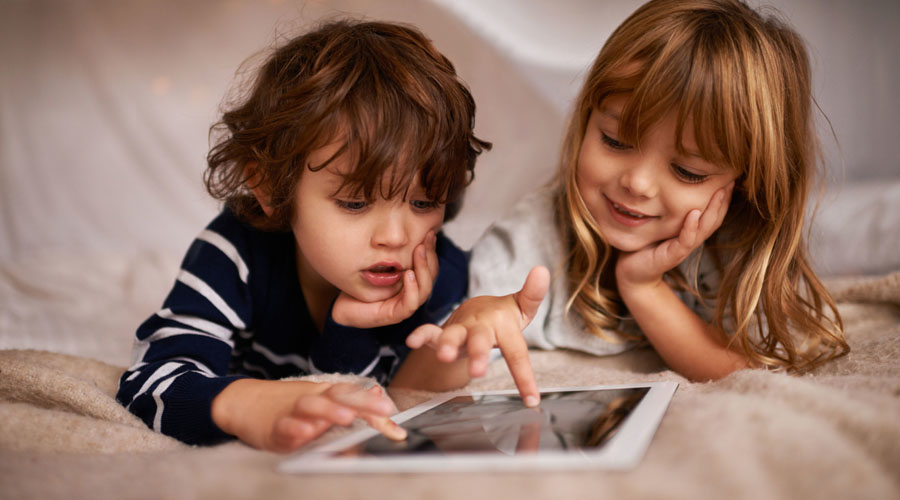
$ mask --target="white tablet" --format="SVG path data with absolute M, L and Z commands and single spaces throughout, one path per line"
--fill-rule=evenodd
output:
M 516 391 L 460 392 L 446 393 L 393 416 L 393 420 L 406 429 L 409 436 L 403 441 L 392 441 L 370 428 L 362 429 L 317 447 L 299 451 L 279 464 L 279 471 L 290 473 L 439 472 L 541 469 L 628 469 L 637 465 L 648 447 L 677 387 L 676 382 L 652 382 L 636 384 L 543 389 L 540 407 L 526 409 Z

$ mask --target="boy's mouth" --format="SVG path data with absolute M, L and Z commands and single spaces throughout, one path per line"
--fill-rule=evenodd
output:
M 372 285 L 380 287 L 391 286 L 400 281 L 404 273 L 404 269 L 399 263 L 393 262 L 380 262 L 362 271 L 364 279 Z

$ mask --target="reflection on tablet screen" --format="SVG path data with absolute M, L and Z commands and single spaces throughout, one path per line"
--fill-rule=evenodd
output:
M 451 399 L 400 424 L 410 433 L 405 441 L 396 442 L 378 435 L 347 450 L 340 455 L 377 455 L 415 453 L 446 454 L 456 452 L 502 453 L 507 455 L 601 447 L 613 436 L 622 423 L 649 390 L 648 387 L 591 391 L 543 392 L 540 407 L 526 408 L 517 394 L 509 395 L 462 396 Z

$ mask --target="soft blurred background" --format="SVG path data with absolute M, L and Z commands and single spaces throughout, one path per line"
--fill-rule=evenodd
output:
M 642 2 L 631 0 L 419 0 L 189 0 L 0 0 L 0 347 L 38 347 L 124 361 L 136 323 L 155 309 L 172 283 L 177 263 L 190 241 L 219 209 L 202 188 L 209 127 L 217 118 L 219 105 L 242 68 L 252 70 L 253 56 L 325 18 L 348 16 L 407 22 L 419 26 L 453 62 L 478 103 L 477 133 L 495 145 L 480 161 L 462 213 L 446 230 L 462 247 L 470 247 L 485 228 L 518 198 L 552 176 L 568 109 L 587 67 L 611 31 Z M 752 0 L 751 5 L 772 5 L 790 20 L 811 46 L 817 102 L 832 127 L 820 116 L 828 189 L 823 196 L 811 244 L 818 269 L 825 275 L 874 274 L 900 269 L 900 108 L 897 91 L 900 86 L 900 3 L 895 0 Z M 97 330 L 97 336 L 84 337 L 84 330 Z

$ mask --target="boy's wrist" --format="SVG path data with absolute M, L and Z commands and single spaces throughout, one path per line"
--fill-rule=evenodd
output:
M 213 398 L 210 409 L 212 421 L 219 429 L 228 434 L 236 436 L 234 417 L 237 413 L 236 409 L 237 405 L 237 401 L 240 401 L 243 390 L 243 386 L 248 383 L 252 383 L 253 379 L 241 379 L 233 381 L 229 384 L 217 395 Z
M 246 378 L 236 380 L 228 385 L 213 399 L 211 407 L 211 416 L 214 423 L 224 432 L 234 436 L 254 446 L 260 446 L 250 436 L 259 434 L 265 426 L 265 422 L 289 413 L 295 401 L 302 395 L 322 393 L 331 387 L 332 383 L 297 380 L 266 380 Z

